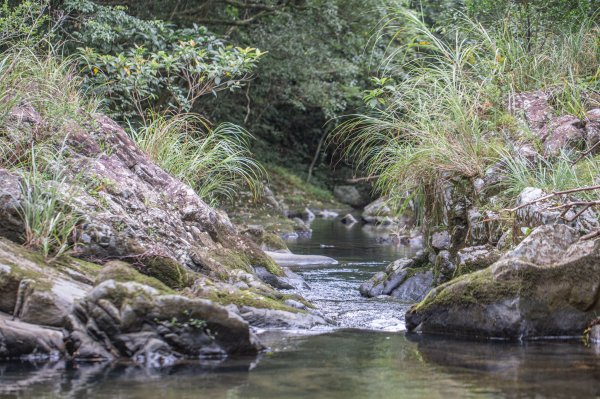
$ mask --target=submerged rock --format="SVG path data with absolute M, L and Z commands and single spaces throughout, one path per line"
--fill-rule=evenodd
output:
M 491 266 L 483 270 L 462 276 L 436 288 L 420 303 L 414 306 L 406 314 L 407 328 L 411 331 L 471 336 L 521 339 L 556 336 L 579 336 L 600 310 L 600 241 L 580 241 L 577 231 L 565 225 L 538 226 L 522 243 Z
M 338 262 L 334 259 L 329 257 L 317 255 L 299 255 L 286 252 L 274 252 L 266 251 L 265 253 L 275 261 L 278 265 L 282 267 L 287 266 L 301 266 L 316 265 L 337 264 Z

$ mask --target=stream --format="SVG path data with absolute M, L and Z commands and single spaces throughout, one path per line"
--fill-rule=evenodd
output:
M 289 244 L 294 253 L 325 255 L 338 259 L 339 265 L 303 267 L 293 269 L 305 278 L 310 288 L 300 293 L 316 304 L 324 315 L 338 324 L 338 328 L 307 332 L 273 331 L 261 332 L 261 338 L 272 350 L 256 359 L 233 359 L 220 362 L 191 362 L 158 370 L 127 364 L 82 364 L 68 365 L 63 362 L 49 363 L 0 363 L 0 397 L 23 398 L 219 398 L 227 399 L 330 398 L 334 399 L 375 398 L 541 398 L 545 397 L 576 398 L 600 397 L 600 353 L 576 341 L 556 341 L 519 343 L 492 341 L 465 341 L 440 337 L 412 335 L 404 333 L 403 315 L 408 305 L 393 300 L 361 298 L 357 287 L 374 273 L 384 269 L 388 262 L 411 254 L 410 250 L 378 243 L 375 235 L 358 225 L 348 229 L 336 220 L 316 220 L 313 224 L 314 235 L 309 239 L 299 239 Z

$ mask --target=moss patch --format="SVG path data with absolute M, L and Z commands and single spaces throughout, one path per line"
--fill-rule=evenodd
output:
M 142 260 L 143 267 L 142 272 L 147 275 L 156 279 L 163 283 L 170 288 L 177 289 L 185 287 L 188 282 L 187 274 L 185 268 L 176 261 L 167 257 L 152 256 L 146 257 Z
M 413 310 L 417 312 L 425 311 L 429 308 L 439 305 L 459 305 L 468 303 L 475 304 L 490 304 L 495 302 L 504 298 L 515 296 L 521 292 L 522 284 L 520 280 L 497 281 L 493 279 L 491 267 L 477 272 L 461 276 L 446 283 L 441 285 L 429 293 L 425 299 L 413 307 Z
M 174 291 L 160 281 L 155 278 L 141 274 L 132 266 L 124 262 L 118 261 L 111 261 L 105 265 L 97 277 L 94 283 L 97 285 L 104 281 L 113 280 L 124 283 L 129 282 L 135 282 L 152 287 L 164 293 L 174 293 Z
M 259 294 L 250 290 L 239 290 L 235 291 L 213 291 L 207 299 L 209 299 L 217 303 L 225 305 L 230 304 L 234 304 L 238 306 L 246 306 L 258 308 L 280 310 L 297 313 L 303 311 L 286 305 L 278 300 Z

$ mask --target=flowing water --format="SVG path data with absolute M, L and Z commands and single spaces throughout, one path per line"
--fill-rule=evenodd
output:
M 235 359 L 212 363 L 192 362 L 158 370 L 127 364 L 68 365 L 62 362 L 41 364 L 13 363 L 0 364 L 0 397 L 33 398 L 221 398 L 226 399 L 245 398 L 330 398 L 334 399 L 375 398 L 587 398 L 600 397 L 600 352 L 576 342 L 537 342 L 519 343 L 480 341 L 464 341 L 440 337 L 407 335 L 402 330 L 405 304 L 393 301 L 359 298 L 357 287 L 371 274 L 384 268 L 386 263 L 411 252 L 400 248 L 377 244 L 375 237 L 358 226 L 348 229 L 333 221 L 316 221 L 312 238 L 291 243 L 290 247 L 297 253 L 323 254 L 340 260 L 340 265 L 297 269 L 312 287 L 302 293 L 317 304 L 325 315 L 338 323 L 341 328 L 301 335 L 283 331 L 265 333 L 261 337 L 273 350 L 257 359 Z

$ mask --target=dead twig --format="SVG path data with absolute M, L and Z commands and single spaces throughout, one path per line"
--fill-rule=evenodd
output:
M 581 237 L 581 240 L 590 240 L 597 237 L 600 237 L 600 230 L 597 230 L 593 232 Z
M 597 186 L 592 186 L 576 188 L 567 190 L 553 192 L 547 195 L 520 205 L 514 208 L 506 210 L 510 212 L 515 212 L 521 209 L 539 202 L 547 200 L 559 196 L 579 192 L 589 191 L 600 190 L 600 185 L 595 185 Z M 587 204 L 588 202 L 583 203 Z M 559 207 L 562 208 L 562 206 Z
M 348 179 L 345 181 L 348 183 L 355 183 L 366 182 L 374 180 L 377 180 L 382 175 L 375 175 L 371 176 L 363 177 Z

